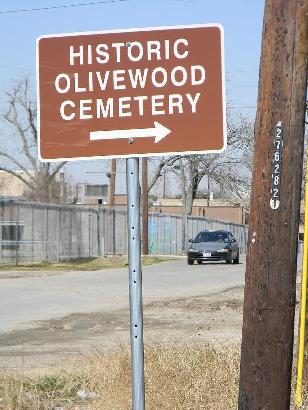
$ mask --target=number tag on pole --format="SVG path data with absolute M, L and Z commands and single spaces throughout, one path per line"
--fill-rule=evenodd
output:
M 281 155 L 283 144 L 282 124 L 280 120 L 275 127 L 274 150 L 272 165 L 272 181 L 271 194 L 270 207 L 274 210 L 278 209 L 280 205 L 280 190 L 281 168 Z

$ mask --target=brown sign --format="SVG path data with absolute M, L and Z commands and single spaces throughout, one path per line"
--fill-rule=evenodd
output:
M 38 111 L 39 135 L 39 155 L 42 160 L 74 159 L 107 157 L 148 156 L 178 153 L 220 152 L 225 148 L 226 140 L 223 46 L 223 31 L 220 25 L 186 26 L 57 35 L 40 37 L 37 41 Z

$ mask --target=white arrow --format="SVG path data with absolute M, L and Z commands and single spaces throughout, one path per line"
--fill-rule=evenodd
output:
M 172 131 L 159 123 L 155 121 L 154 124 L 154 128 L 137 129 L 121 130 L 102 131 L 98 131 L 90 132 L 90 140 L 117 139 L 128 139 L 152 137 L 156 137 L 155 138 L 154 142 L 157 143 L 166 137 Z

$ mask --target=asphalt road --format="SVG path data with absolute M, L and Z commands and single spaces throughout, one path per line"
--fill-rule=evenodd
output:
M 101 311 L 108 311 L 128 307 L 128 269 L 110 269 L 93 272 L 58 272 L 51 275 L 45 272 L 39 276 L 37 272 L 23 277 L 0 277 L 0 331 L 3 332 L 35 326 L 35 321 L 62 317 L 75 313 L 87 313 Z M 244 285 L 245 263 L 237 265 L 227 265 L 223 263 L 216 262 L 208 264 L 190 266 L 182 259 L 144 267 L 143 272 L 143 286 L 144 304 L 160 299 L 202 295 Z

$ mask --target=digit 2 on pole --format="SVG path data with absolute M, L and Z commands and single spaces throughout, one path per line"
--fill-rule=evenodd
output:
M 174 153 L 190 153 L 221 152 L 226 146 L 225 94 L 223 45 L 223 28 L 218 24 L 149 28 L 41 36 L 37 41 L 38 127 L 40 158 L 44 161 L 84 159 L 106 157 L 157 156 Z

